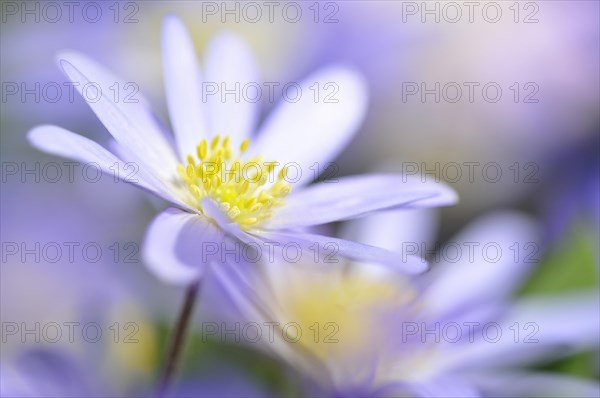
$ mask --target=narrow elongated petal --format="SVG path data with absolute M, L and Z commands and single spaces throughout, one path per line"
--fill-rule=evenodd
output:
M 232 301 L 247 322 L 254 322 L 260 325 L 267 325 L 275 319 L 281 319 L 274 315 L 267 310 L 277 301 L 262 302 L 265 296 L 265 292 L 260 290 L 256 283 L 262 279 L 245 280 L 239 269 L 239 264 L 216 264 L 207 269 L 207 278 L 216 285 L 220 285 Z M 306 354 L 301 345 L 288 343 L 282 333 L 274 333 L 270 339 L 260 339 L 259 343 L 262 348 L 276 356 L 283 358 L 297 368 L 304 369 L 313 374 L 316 380 L 326 378 L 328 373 L 323 364 L 311 356 L 301 354 Z M 252 267 L 249 272 L 256 272 Z M 270 299 L 271 295 L 266 296 Z M 260 287 L 268 288 L 261 285 Z
M 400 253 L 393 252 L 380 248 L 359 243 L 336 238 L 306 233 L 284 232 L 279 231 L 273 232 L 261 231 L 254 234 L 264 240 L 275 242 L 285 247 L 291 244 L 302 249 L 313 256 L 321 257 L 320 261 L 336 263 L 339 262 L 338 256 L 344 257 L 353 260 L 370 262 L 387 266 L 408 274 L 414 274 L 424 272 L 427 268 L 427 262 L 421 258 Z
M 502 299 L 511 294 L 540 258 L 539 229 L 533 220 L 522 214 L 506 211 L 491 214 L 477 220 L 458 236 L 450 240 L 441 250 L 440 260 L 429 275 L 431 282 L 424 295 L 431 311 L 436 314 L 487 303 Z
M 59 54 L 59 63 L 63 70 L 103 124 L 119 144 L 128 147 L 131 152 L 137 155 L 137 162 L 144 163 L 158 176 L 166 179 L 177 175 L 176 168 L 178 161 L 168 137 L 161 129 L 152 114 L 147 110 L 146 102 L 137 91 L 140 87 L 134 82 L 128 83 L 112 74 L 82 54 L 69 52 Z M 135 92 L 130 99 L 124 93 Z
M 426 242 L 426 244 L 433 244 L 437 223 L 437 217 L 434 209 L 408 209 L 378 212 L 344 223 L 340 234 L 341 238 L 359 242 L 397 252 L 404 252 L 409 251 L 415 254 L 424 255 L 414 248 L 419 247 L 417 242 Z M 356 271 L 360 272 L 366 276 L 376 276 L 387 277 L 390 271 L 382 267 L 366 266 L 356 267 Z
M 135 163 L 126 163 L 95 142 L 84 137 L 59 127 L 50 125 L 43 125 L 35 128 L 29 132 L 28 137 L 31 144 L 37 148 L 46 152 L 88 163 L 95 163 L 105 173 L 121 180 L 135 185 L 175 204 L 185 207 L 176 197 L 170 188 L 143 167 Z
M 412 386 L 410 389 L 413 394 L 418 397 L 429 398 L 478 398 L 482 396 L 477 390 L 475 386 L 471 385 L 466 381 L 456 377 L 448 377 L 440 378 Z
M 160 279 L 167 283 L 178 284 L 188 284 L 201 277 L 205 266 L 209 263 L 219 260 L 220 250 L 223 239 L 223 232 L 206 218 L 202 216 L 172 208 L 166 210 L 155 218 L 148 229 L 143 246 L 143 252 L 144 260 L 149 269 Z
M 207 137 L 207 128 L 204 114 L 205 110 L 202 102 L 201 87 L 202 82 L 193 42 L 187 30 L 181 21 L 172 15 L 165 19 L 163 26 L 162 51 L 166 97 L 172 126 L 174 131 L 177 149 L 180 159 L 185 159 L 189 153 L 194 153 L 196 147 L 202 139 Z
M 598 291 L 549 297 L 539 297 L 523 299 L 512 306 L 511 310 L 491 328 L 487 339 L 479 338 L 475 342 L 459 346 L 446 346 L 450 352 L 441 353 L 437 366 L 443 371 L 450 369 L 459 369 L 463 370 L 474 369 L 482 370 L 494 367 L 519 366 L 530 364 L 546 358 L 569 354 L 575 351 L 598 348 L 598 330 L 600 330 Z
M 456 195 L 451 189 L 441 184 L 424 183 L 419 180 L 398 175 L 390 174 L 374 174 L 370 175 L 339 178 L 336 182 L 322 182 L 293 193 L 286 200 L 286 205 L 279 209 L 275 215 L 265 227 L 271 229 L 292 228 L 323 224 L 358 217 L 375 211 L 396 209 L 401 207 L 414 208 L 421 205 L 425 207 L 446 205 L 456 202 Z
M 342 233 L 342 237 L 385 248 L 389 250 L 400 251 L 407 247 L 406 243 L 423 243 L 430 246 L 433 245 L 437 231 L 438 218 L 435 209 L 426 209 L 410 209 L 378 212 L 374 214 L 354 220 L 349 221 L 345 226 Z
M 274 318 L 267 311 L 268 307 L 259 301 L 263 298 L 255 292 L 255 281 L 261 282 L 253 278 L 255 271 L 249 263 L 242 264 L 247 267 L 240 267 L 240 263 L 224 263 L 214 264 L 207 268 L 206 279 L 216 283 L 213 287 L 220 285 L 231 304 L 237 309 L 239 317 L 244 317 L 248 320 L 256 321 L 261 323 Z
M 209 125 L 209 136 L 220 135 L 231 135 L 234 144 L 240 144 L 245 138 L 249 137 L 255 128 L 257 120 L 259 99 L 255 93 L 261 94 L 264 88 L 258 81 L 258 69 L 252 53 L 244 41 L 232 33 L 223 32 L 217 35 L 210 43 L 206 51 L 206 80 L 204 84 L 206 104 L 210 116 Z M 218 90 L 216 94 L 209 94 L 215 90 Z
M 297 184 L 301 185 L 309 182 L 315 178 L 318 162 L 318 170 L 322 171 L 346 146 L 358 130 L 366 113 L 367 101 L 367 89 L 362 77 L 353 71 L 342 67 L 329 67 L 309 76 L 299 84 L 299 99 L 295 102 L 294 88 L 289 88 L 288 99 L 281 102 L 260 129 L 256 143 L 252 150 L 268 159 L 274 159 L 283 164 L 297 164 L 300 172 Z
M 555 373 L 521 372 L 496 372 L 476 376 L 475 382 L 478 388 L 485 392 L 486 396 L 494 396 L 510 398 L 535 397 L 544 397 L 551 398 L 570 397 L 593 398 L 600 396 L 600 384 L 596 381 L 566 376 Z

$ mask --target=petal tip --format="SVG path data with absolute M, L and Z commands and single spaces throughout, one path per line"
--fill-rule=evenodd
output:
M 164 283 L 175 285 L 186 285 L 194 282 L 201 278 L 202 274 L 202 267 L 190 267 L 181 262 L 175 253 L 170 250 L 175 250 L 172 246 L 176 241 L 178 237 L 171 237 L 172 233 L 182 234 L 182 225 L 187 222 L 185 212 L 175 208 L 168 208 L 161 213 L 152 221 L 147 230 L 144 239 L 142 247 L 142 256 L 144 264 L 151 273 Z M 158 248 L 166 242 L 167 246 Z
M 169 14 L 164 17 L 162 24 L 162 31 L 164 35 L 167 35 L 176 33 L 180 34 L 184 32 L 187 32 L 187 28 L 181 18 L 174 14 Z
M 55 55 L 55 61 L 60 68 L 64 70 L 65 66 L 66 65 L 73 67 L 73 62 L 79 58 L 80 59 L 85 57 L 84 55 L 76 51 L 68 49 L 64 49 L 66 50 L 62 50 Z
M 405 269 L 406 273 L 413 275 L 419 275 L 425 273 L 430 270 L 430 265 L 428 261 L 422 258 L 418 257 L 414 257 L 405 263 L 406 268 Z
M 44 124 L 46 125 L 39 125 L 34 127 L 27 132 L 26 137 L 30 145 L 40 150 L 45 151 L 47 150 L 48 142 L 53 142 L 57 132 L 65 131 L 62 128 L 54 125 Z

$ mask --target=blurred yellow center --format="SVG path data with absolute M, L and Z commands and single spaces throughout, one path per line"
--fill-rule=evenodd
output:
M 158 338 L 153 324 L 137 303 L 127 300 L 111 307 L 108 318 L 116 320 L 107 328 L 106 351 L 106 363 L 111 380 L 118 384 L 123 388 L 129 388 L 136 383 L 148 383 L 154 375 L 154 369 L 159 358 L 156 350 Z
M 186 164 L 179 164 L 177 170 L 192 196 L 193 206 L 202 212 L 202 199 L 209 198 L 216 202 L 231 221 L 238 223 L 244 229 L 251 229 L 272 216 L 273 209 L 284 204 L 284 199 L 291 190 L 290 184 L 285 181 L 287 168 L 283 167 L 277 175 L 274 170 L 279 165 L 275 161 L 265 162 L 261 156 L 242 160 L 242 156 L 247 150 L 250 144 L 250 139 L 243 140 L 238 151 L 234 151 L 228 135 L 222 139 L 217 135 L 210 143 L 204 138 L 196 148 L 196 156 L 188 155 Z
M 354 353 L 359 353 L 364 349 L 370 347 L 377 338 L 381 324 L 377 322 L 378 317 L 384 312 L 401 303 L 403 294 L 398 295 L 398 288 L 392 283 L 382 280 L 365 279 L 358 276 L 351 276 L 347 275 L 339 279 L 321 278 L 311 281 L 311 290 L 301 289 L 288 295 L 289 314 L 290 320 L 299 323 L 303 332 L 299 340 L 303 345 L 319 357 L 326 358 L 335 353 L 339 355 L 348 355 Z

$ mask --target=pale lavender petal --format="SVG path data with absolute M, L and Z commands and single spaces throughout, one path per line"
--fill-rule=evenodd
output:
M 133 184 L 179 206 L 186 207 L 186 205 L 179 201 L 173 191 L 151 173 L 144 169 L 144 165 L 139 165 L 134 162 L 125 162 L 115 156 L 97 143 L 86 138 L 57 126 L 43 125 L 35 128 L 28 133 L 28 139 L 33 146 L 48 153 L 96 165 L 106 174 L 119 179 L 125 182 Z
M 254 88 L 265 89 L 258 81 L 258 69 L 251 50 L 243 40 L 232 33 L 224 32 L 215 36 L 208 46 L 205 55 L 206 80 L 204 84 L 204 96 L 209 116 L 209 136 L 219 135 L 223 136 L 227 135 L 231 136 L 233 145 L 239 145 L 246 138 L 251 136 L 257 122 L 260 98 L 255 99 L 255 92 L 262 93 Z M 219 91 L 215 94 L 211 94 L 215 89 Z
M 295 163 L 301 172 L 297 182 L 298 186 L 307 183 L 315 178 L 315 164 L 318 163 L 321 171 L 343 150 L 358 130 L 366 113 L 367 103 L 367 91 L 366 84 L 361 76 L 354 71 L 341 67 L 330 67 L 312 74 L 299 84 L 301 95 L 297 102 L 291 102 L 294 89 L 290 89 L 288 101 L 282 100 L 260 129 L 256 143 L 251 148 L 252 153 L 263 155 L 265 159 L 277 161 L 282 164 Z M 315 92 L 320 94 L 320 98 L 315 98 Z
M 455 203 L 456 199 L 455 193 L 445 185 L 437 183 L 424 183 L 417 179 L 391 174 L 373 174 L 340 178 L 334 182 L 321 182 L 292 193 L 286 198 L 286 202 L 264 226 L 269 229 L 295 228 L 316 225 L 358 217 L 375 211 L 395 209 L 402 207 L 410 208 L 436 206 Z
M 447 369 L 477 370 L 491 368 L 532 364 L 541 360 L 558 357 L 578 351 L 598 348 L 600 344 L 599 336 L 600 322 L 598 315 L 600 312 L 599 291 L 547 297 L 539 297 L 523 299 L 513 306 L 503 318 L 497 321 L 496 325 L 481 325 L 488 329 L 485 333 L 477 333 L 475 342 L 460 346 L 447 347 L 448 351 L 441 355 L 438 364 L 442 370 Z M 497 334 L 498 329 L 501 333 Z
M 532 397 L 563 398 L 575 397 L 582 398 L 596 398 L 600 396 L 600 385 L 597 380 L 591 380 L 572 377 L 560 374 L 527 372 L 495 372 L 483 375 L 477 375 L 474 381 L 479 388 L 486 393 L 486 396 L 494 396 L 510 398 Z
M 273 313 L 277 304 L 277 298 L 271 294 L 271 288 L 265 284 L 264 278 L 258 274 L 257 266 L 265 264 L 263 262 L 254 264 L 233 264 L 227 263 L 213 263 L 206 271 L 206 283 L 211 282 L 213 287 L 220 286 L 231 300 L 241 318 L 248 322 L 255 322 L 264 326 L 268 322 L 283 320 Z M 309 355 L 296 344 L 290 344 L 283 339 L 282 334 L 274 333 L 273 339 L 265 338 L 256 343 L 263 349 L 278 357 L 283 358 L 297 368 L 313 371 L 316 379 L 328 373 L 322 363 Z M 276 267 L 286 264 L 270 264 Z M 240 320 L 239 316 L 236 321 Z
M 395 251 L 401 251 L 406 249 L 409 243 L 423 244 L 429 247 L 434 243 L 438 227 L 438 214 L 436 209 L 410 209 L 378 212 L 346 223 L 342 231 L 341 236 L 346 239 L 353 240 Z
M 143 254 L 145 262 L 151 272 L 164 282 L 174 284 L 188 284 L 200 278 L 207 263 L 220 261 L 220 251 L 223 238 L 223 232 L 206 218 L 198 214 L 194 214 L 172 208 L 164 211 L 154 219 L 148 229 L 143 246 Z
M 207 270 L 207 279 L 213 281 L 222 287 L 226 295 L 230 298 L 232 303 L 236 306 L 239 311 L 240 315 L 250 321 L 259 322 L 265 322 L 273 318 L 263 311 L 267 307 L 261 303 L 257 304 L 256 302 L 262 299 L 261 295 L 256 295 L 253 288 L 254 280 L 248 280 L 248 277 L 242 273 L 240 269 L 240 264 L 216 263 L 210 266 Z M 243 264 L 245 266 L 250 264 Z
M 453 375 L 454 376 L 441 377 L 434 380 L 430 380 L 419 384 L 412 385 L 409 389 L 416 397 L 431 398 L 477 398 L 482 396 L 478 391 L 476 387 L 472 385 L 465 380 Z
M 232 222 L 228 216 L 223 211 L 220 207 L 217 202 L 209 198 L 204 198 L 201 203 L 204 214 L 205 214 L 215 222 L 221 229 L 239 240 L 243 243 L 248 244 L 256 243 L 258 241 L 254 237 L 244 232 L 236 222 Z
M 293 245 L 302 249 L 306 252 L 308 256 L 313 258 L 316 256 L 321 261 L 334 264 L 339 262 L 338 256 L 344 257 L 353 260 L 369 262 L 376 264 L 384 265 L 408 274 L 417 274 L 425 271 L 428 266 L 426 261 L 418 257 L 389 251 L 381 248 L 341 239 L 319 235 L 296 232 L 272 231 L 254 231 L 253 234 L 265 240 L 278 243 L 283 247 L 287 247 Z
M 195 149 L 202 139 L 209 137 L 207 129 L 201 92 L 201 77 L 193 42 L 187 30 L 181 21 L 172 15 L 165 18 L 163 26 L 162 51 L 165 87 L 168 108 L 177 148 L 180 159 L 185 159 L 188 154 L 195 154 Z
M 146 102 L 137 91 L 131 98 L 127 98 L 124 94 L 140 89 L 136 82 L 129 82 L 130 85 L 122 79 L 116 77 L 90 59 L 79 53 L 65 52 L 58 55 L 60 66 L 109 132 L 119 144 L 128 147 L 131 152 L 137 156 L 136 162 L 143 163 L 158 176 L 164 179 L 168 179 L 177 176 L 176 169 L 178 161 L 169 139 L 162 130 L 152 115 L 147 109 Z M 117 98 L 115 91 L 120 94 Z
M 528 216 L 514 212 L 505 211 L 490 214 L 478 219 L 466 228 L 462 233 L 445 244 L 438 253 L 439 258 L 428 277 L 430 284 L 424 294 L 424 298 L 432 314 L 441 314 L 459 309 L 488 303 L 506 297 L 519 287 L 522 280 L 540 259 L 540 232 L 537 224 Z

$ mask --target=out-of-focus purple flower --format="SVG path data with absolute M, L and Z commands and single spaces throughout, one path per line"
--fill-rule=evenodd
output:
M 260 275 L 222 274 L 219 279 L 225 288 L 234 292 L 242 284 L 248 297 L 239 297 L 238 306 L 250 320 L 259 324 L 270 321 L 279 322 L 280 333 L 275 333 L 273 341 L 261 340 L 258 345 L 286 359 L 323 389 L 315 394 L 356 397 L 363 396 L 471 397 L 514 396 L 597 396 L 600 387 L 597 382 L 521 369 L 523 365 L 534 364 L 582 350 L 599 348 L 599 291 L 582 292 L 549 297 L 535 296 L 513 299 L 512 294 L 529 274 L 539 257 L 540 230 L 533 220 L 519 213 L 504 211 L 481 217 L 441 248 L 430 273 L 410 278 L 374 264 L 350 263 L 330 264 L 328 269 L 308 264 L 283 269 L 273 264 L 263 264 Z M 428 227 L 434 224 L 430 214 L 421 209 L 419 213 L 385 213 L 356 221 L 346 232 L 357 240 L 396 249 L 431 251 L 431 232 Z
M 84 358 L 56 348 L 39 348 L 37 349 L 24 349 L 13 361 L 0 361 L 0 393 L 3 397 L 22 398 L 68 397 L 79 398 L 95 397 L 100 398 L 134 396 L 149 396 L 154 389 L 151 383 L 138 384 L 124 389 L 118 380 L 104 377 L 102 365 L 97 358 Z M 173 392 L 168 395 L 169 398 L 214 397 L 267 397 L 271 396 L 234 369 L 220 369 L 225 377 L 208 379 L 204 377 L 185 378 L 176 385 Z M 125 368 L 125 372 L 131 369 Z
M 37 124 L 44 123 L 65 124 L 71 128 L 85 128 L 89 134 L 96 134 L 102 126 L 84 111 L 84 102 L 79 100 L 76 90 L 57 68 L 49 68 L 57 51 L 66 47 L 79 50 L 92 49 L 99 57 L 108 58 L 123 68 L 130 69 L 131 63 L 127 64 L 126 49 L 114 43 L 122 41 L 124 34 L 136 27 L 138 23 L 123 23 L 122 7 L 126 5 L 103 2 L 89 4 L 75 3 L 48 3 L 39 2 L 30 4 L 20 3 L 7 3 L 3 9 L 2 33 L 0 43 L 3 52 L 2 69 L 2 142 L 14 150 L 28 148 L 22 132 Z
M 292 241 L 305 248 L 315 244 L 321 246 L 332 238 L 301 232 L 301 228 L 346 219 L 387 208 L 440 206 L 456 202 L 456 197 L 452 190 L 440 184 L 426 184 L 416 180 L 405 181 L 398 175 L 371 175 L 341 179 L 335 184 L 321 184 L 304 188 L 315 176 L 308 172 L 315 163 L 327 162 L 340 153 L 359 127 L 366 110 L 366 88 L 360 76 L 345 68 L 335 66 L 318 71 L 300 84 L 308 93 L 310 85 L 337 82 L 342 98 L 336 103 L 316 103 L 311 96 L 302 96 L 298 101 L 283 103 L 263 125 L 252 149 L 249 144 L 257 117 L 256 103 L 246 99 L 239 101 L 233 96 L 222 98 L 211 96 L 205 105 L 200 91 L 201 81 L 192 41 L 182 23 L 172 16 L 164 21 L 163 51 L 167 97 L 175 138 L 168 135 L 147 108 L 147 101 L 142 99 L 137 103 L 117 102 L 102 94 L 109 84 L 122 81 L 83 55 L 67 52 L 60 56 L 60 65 L 79 90 L 90 82 L 97 82 L 104 91 L 88 103 L 115 139 L 118 157 L 92 141 L 56 126 L 40 126 L 29 133 L 33 145 L 50 153 L 99 164 L 106 173 L 118 165 L 119 177 L 178 206 L 161 213 L 150 226 L 144 250 L 150 269 L 166 282 L 189 283 L 200 277 L 203 263 L 223 262 L 220 250 L 207 260 L 205 244 L 220 244 L 230 238 L 263 248 L 266 243 L 286 244 Z M 221 34 L 209 45 L 206 66 L 206 78 L 208 82 L 251 83 L 258 81 L 254 59 L 243 41 L 230 34 Z M 413 258 L 401 259 L 399 254 L 339 239 L 340 252 L 350 258 L 378 261 L 412 272 L 419 272 L 427 267 L 424 263 Z M 291 165 L 299 165 L 295 180 L 287 178 Z M 135 180 L 128 179 L 130 164 L 136 165 Z M 241 175 L 248 165 L 259 167 L 249 175 Z M 276 158 L 277 163 L 264 161 Z M 288 196 L 293 185 L 295 193 Z
M 0 365 L 0 370 L 2 374 L 0 381 L 0 391 L 2 396 L 19 398 L 26 397 L 84 397 L 115 396 L 113 392 L 109 394 L 110 388 L 102 388 L 91 379 L 88 370 L 92 363 L 80 363 L 73 357 L 59 350 L 41 349 L 24 350 L 11 364 L 4 360 Z
M 557 240 L 565 234 L 575 221 L 590 221 L 590 226 L 596 233 L 600 233 L 600 173 L 600 155 L 598 151 L 600 144 L 600 134 L 580 144 L 562 150 L 547 159 L 547 175 L 553 177 L 543 187 L 538 198 L 544 211 L 548 227 L 548 239 L 553 242 Z
M 535 191 L 540 185 L 513 181 L 514 164 L 521 168 L 530 162 L 544 165 L 544 158 L 562 148 L 584 142 L 597 133 L 599 125 L 599 59 L 600 39 L 597 16 L 600 11 L 598 2 L 582 1 L 559 1 L 515 4 L 509 3 L 475 4 L 471 13 L 468 3 L 386 2 L 371 3 L 337 1 L 336 23 L 312 24 L 310 35 L 318 39 L 306 43 L 303 48 L 311 68 L 332 58 L 355 63 L 360 68 L 373 90 L 373 107 L 362 131 L 338 161 L 345 171 L 375 166 L 374 161 L 404 162 L 403 166 L 430 170 L 441 179 L 449 181 L 456 177 L 455 189 L 459 192 L 465 211 L 473 215 L 493 207 L 512 205 Z M 491 184 L 481 177 L 481 167 L 495 163 L 502 169 L 503 177 Z M 496 103 L 484 96 L 482 88 L 489 83 L 490 93 L 498 86 L 503 92 Z M 478 163 L 476 185 L 468 177 L 467 162 Z M 486 20 L 486 11 L 501 9 L 499 21 Z M 551 170 L 543 168 L 533 176 L 549 178 Z M 462 176 L 455 176 L 453 163 L 460 165 Z M 469 94 L 468 84 L 476 84 L 473 95 Z M 333 7 L 328 7 L 323 14 L 333 13 Z M 453 89 L 458 86 L 460 91 L 455 98 Z M 364 157 L 365 152 L 377 155 Z

